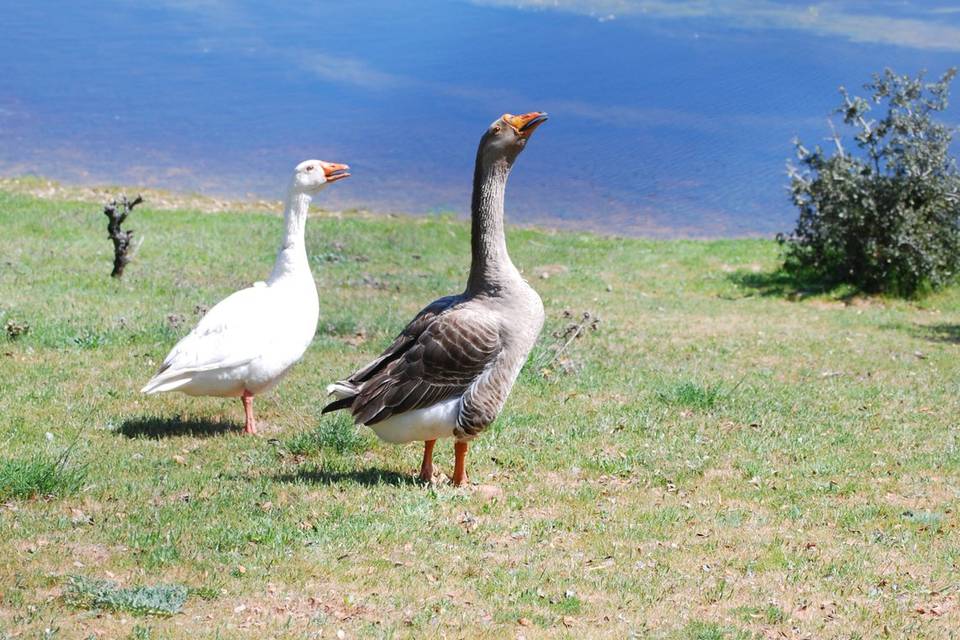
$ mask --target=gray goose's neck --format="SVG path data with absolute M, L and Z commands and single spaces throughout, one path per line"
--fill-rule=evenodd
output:
M 495 295 L 514 282 L 520 277 L 507 252 L 504 228 L 504 198 L 507 179 L 511 168 L 506 160 L 496 161 L 485 167 L 478 157 L 475 170 L 471 208 L 472 229 L 471 234 L 472 259 L 466 292 L 473 295 L 486 293 Z
M 310 274 L 305 245 L 305 225 L 312 196 L 295 190 L 291 189 L 287 199 L 284 215 L 284 231 L 283 240 L 275 262 L 273 270 L 266 283 L 270 285 L 304 273 Z

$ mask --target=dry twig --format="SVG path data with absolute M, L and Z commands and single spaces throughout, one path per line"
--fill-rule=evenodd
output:
M 121 277 L 125 268 L 132 256 L 130 247 L 133 234 L 133 230 L 122 230 L 121 225 L 136 206 L 144 201 L 140 195 L 131 201 L 125 195 L 121 195 L 119 199 L 114 199 L 104 207 L 104 213 L 108 218 L 108 237 L 112 240 L 114 247 L 114 264 L 111 276 L 117 278 Z

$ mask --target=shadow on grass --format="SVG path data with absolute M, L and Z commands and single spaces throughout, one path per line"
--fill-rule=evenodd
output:
M 243 427 L 227 422 L 216 422 L 205 419 L 183 419 L 179 416 L 171 418 L 151 417 L 130 418 L 124 421 L 115 432 L 129 438 L 141 438 L 158 439 L 181 436 L 204 437 L 213 437 L 232 432 L 241 432 Z
M 834 292 L 839 292 L 837 287 L 825 283 L 809 277 L 795 275 L 779 268 L 773 271 L 763 272 L 757 272 L 742 270 L 731 273 L 726 277 L 736 286 L 753 291 L 747 296 L 754 295 L 769 297 L 780 297 L 792 300 L 798 300 L 811 296 Z M 837 295 L 841 299 L 854 297 L 856 293 L 843 288 L 843 295 Z
M 960 344 L 960 325 L 956 324 L 941 323 L 933 325 L 917 325 L 920 335 L 932 341 Z
M 279 482 L 294 483 L 307 483 L 328 485 L 352 483 L 367 486 L 390 485 L 398 486 L 419 484 L 417 480 L 412 474 L 404 474 L 393 471 L 380 469 L 369 469 L 342 471 L 318 468 L 299 469 L 295 472 L 275 475 L 274 479 Z
M 906 325 L 897 323 L 895 324 L 884 325 L 884 328 L 906 331 L 914 337 L 934 342 L 954 344 L 960 344 L 960 325 L 948 323 L 930 324 L 914 324 Z

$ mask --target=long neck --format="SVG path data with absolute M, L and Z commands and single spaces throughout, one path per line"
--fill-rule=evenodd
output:
M 508 255 L 504 230 L 504 198 L 506 183 L 511 168 L 504 159 L 485 165 L 478 156 L 475 172 L 471 207 L 472 223 L 471 235 L 472 259 L 467 288 L 467 293 L 497 292 L 507 281 L 519 276 Z
M 305 269 L 309 274 L 309 265 L 305 245 L 305 227 L 311 196 L 291 189 L 286 203 L 284 217 L 284 232 L 282 244 L 278 253 L 272 273 L 267 283 L 272 284 L 278 281 L 301 272 Z

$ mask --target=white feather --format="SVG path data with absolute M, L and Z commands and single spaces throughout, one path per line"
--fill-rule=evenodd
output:
M 460 397 L 455 397 L 424 408 L 397 414 L 370 426 L 381 440 L 392 443 L 403 443 L 415 441 L 424 441 L 442 438 L 453 437 L 460 405 Z
M 357 389 L 343 382 L 338 382 L 327 385 L 326 392 L 329 395 L 333 395 L 335 399 L 341 399 L 355 396 L 357 393 Z
M 167 391 L 179 391 L 190 395 L 239 396 L 246 392 L 257 394 L 273 388 L 304 354 L 315 334 L 319 313 L 318 296 L 305 249 L 304 228 L 311 197 L 325 186 L 325 171 L 315 171 L 318 161 L 307 161 L 297 166 L 289 192 L 284 221 L 284 237 L 271 276 L 231 295 L 213 307 L 190 333 L 178 342 L 165 359 L 160 371 L 143 387 L 142 392 L 149 394 Z
M 311 278 L 308 283 L 285 282 L 274 286 L 255 286 L 236 292 L 212 308 L 193 331 L 178 342 L 164 361 L 163 369 L 141 389 L 146 394 L 177 390 L 187 394 L 228 397 L 241 395 L 246 390 L 256 395 L 272 388 L 302 356 L 314 336 L 319 310 L 316 290 Z

